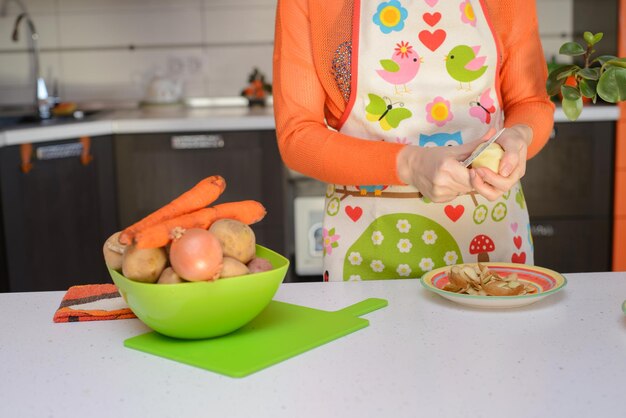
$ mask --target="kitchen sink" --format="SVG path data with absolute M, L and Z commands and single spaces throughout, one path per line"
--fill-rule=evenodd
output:
M 30 112 L 26 113 L 14 110 L 4 112 L 0 109 L 0 130 L 7 129 L 12 129 L 33 126 L 50 126 L 60 124 L 70 123 L 94 119 L 97 116 L 106 112 L 103 110 L 78 110 L 67 116 L 54 116 L 50 119 L 40 120 L 37 116 Z

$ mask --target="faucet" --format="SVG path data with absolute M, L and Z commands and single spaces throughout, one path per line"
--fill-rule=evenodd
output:
M 35 96 L 34 100 L 35 108 L 40 119 L 49 119 L 51 116 L 51 109 L 54 104 L 54 100 L 49 95 L 45 81 L 40 72 L 40 62 L 39 35 L 35 27 L 33 20 L 23 4 L 20 0 L 4 0 L 0 9 L 0 16 L 6 15 L 6 9 L 9 2 L 14 1 L 22 10 L 15 22 L 12 35 L 12 41 L 17 42 L 19 38 L 18 33 L 20 23 L 25 20 L 28 26 L 31 36 L 31 45 L 35 91 Z

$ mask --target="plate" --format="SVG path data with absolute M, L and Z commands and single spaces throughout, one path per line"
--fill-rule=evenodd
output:
M 487 263 L 482 264 L 502 276 L 507 276 L 514 273 L 518 274 L 518 281 L 531 285 L 537 289 L 537 293 L 518 296 L 488 296 L 459 294 L 441 289 L 449 282 L 448 276 L 451 266 L 442 267 L 427 273 L 421 278 L 422 285 L 428 290 L 434 292 L 447 299 L 463 305 L 482 308 L 514 308 L 529 305 L 559 291 L 566 285 L 567 281 L 564 276 L 552 270 L 536 266 L 510 263 Z

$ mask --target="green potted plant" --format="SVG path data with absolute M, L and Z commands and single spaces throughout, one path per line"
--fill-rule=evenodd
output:
M 603 33 L 584 32 L 583 36 L 586 47 L 577 42 L 567 42 L 560 47 L 559 54 L 582 58 L 582 65 L 576 64 L 549 64 L 549 74 L 546 86 L 549 96 L 560 96 L 563 110 L 567 118 L 573 121 L 578 119 L 583 109 L 583 98 L 589 99 L 595 104 L 599 96 L 604 102 L 615 103 L 626 100 L 626 59 L 610 55 L 604 55 L 593 58 L 595 51 L 594 46 L 602 40 Z

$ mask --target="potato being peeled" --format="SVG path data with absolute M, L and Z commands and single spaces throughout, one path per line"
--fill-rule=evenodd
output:
M 106 266 L 114 270 L 120 271 L 122 269 L 122 265 L 123 255 L 125 251 L 127 246 L 123 244 L 121 244 L 118 240 L 121 231 L 118 231 L 109 237 L 105 242 L 103 249 L 103 253 L 105 261 Z
M 224 256 L 234 258 L 246 265 L 256 254 L 256 241 L 254 232 L 247 224 L 233 219 L 221 219 L 212 224 L 208 231 L 217 237 L 222 247 Z
M 152 283 L 156 282 L 167 264 L 167 257 L 164 248 L 138 249 L 133 245 L 127 247 L 122 260 L 122 274 L 129 279 L 141 282 Z
M 471 164 L 471 167 L 474 168 L 485 167 L 491 169 L 494 173 L 498 173 L 500 161 L 505 152 L 500 145 L 494 142 L 487 147 Z

